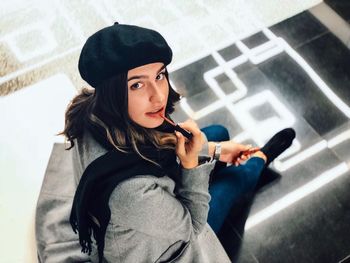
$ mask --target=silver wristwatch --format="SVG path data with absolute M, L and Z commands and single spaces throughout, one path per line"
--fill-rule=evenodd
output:
M 219 143 L 215 143 L 215 148 L 213 156 L 211 160 L 211 161 L 215 160 L 219 160 L 221 152 L 221 144 Z

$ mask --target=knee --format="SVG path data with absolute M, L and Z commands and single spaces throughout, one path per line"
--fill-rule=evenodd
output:
M 215 141 L 226 141 L 230 139 L 228 130 L 227 129 L 227 128 L 222 125 L 213 125 L 213 129 L 214 127 L 216 132 L 215 131 L 216 136 Z

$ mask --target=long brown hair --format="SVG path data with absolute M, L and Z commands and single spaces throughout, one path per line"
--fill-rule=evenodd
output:
M 107 80 L 95 89 L 86 87 L 82 88 L 79 94 L 74 97 L 68 106 L 65 115 L 65 126 L 63 131 L 57 134 L 65 136 L 70 145 L 66 150 L 69 150 L 74 147 L 74 139 L 82 137 L 87 123 L 99 128 L 103 128 L 109 142 L 115 148 L 123 152 L 127 152 L 126 149 L 127 140 L 131 143 L 132 149 L 143 158 L 154 163 L 139 152 L 137 145 L 142 144 L 151 143 L 158 148 L 174 149 L 177 141 L 176 136 L 172 133 L 167 133 L 152 129 L 143 127 L 137 124 L 129 117 L 128 110 L 128 98 L 127 73 L 121 73 Z M 169 93 L 166 108 L 166 115 L 173 113 L 175 104 L 181 99 L 181 94 L 177 93 L 171 86 L 169 80 L 168 72 L 165 70 L 165 75 L 168 81 L 169 87 Z

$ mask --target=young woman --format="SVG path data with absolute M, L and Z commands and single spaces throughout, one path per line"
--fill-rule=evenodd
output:
M 262 170 L 291 144 L 295 136 L 293 129 L 285 129 L 273 137 L 261 150 L 230 141 L 227 129 L 219 124 L 200 129 L 192 119 L 180 123 L 180 127 L 193 134 L 189 140 L 161 116 L 171 119 L 170 115 L 174 110 L 174 105 L 182 98 L 170 85 L 166 66 L 172 61 L 172 51 L 162 36 L 156 31 L 135 26 L 116 23 L 91 35 L 83 47 L 79 60 L 79 73 L 94 89 L 85 88 L 73 99 L 66 112 L 66 124 L 63 132 L 73 148 L 73 161 L 77 186 L 72 207 L 70 221 L 74 231 L 78 232 L 82 251 L 90 253 L 91 262 L 230 262 L 216 236 L 234 203 L 246 192 L 253 190 Z

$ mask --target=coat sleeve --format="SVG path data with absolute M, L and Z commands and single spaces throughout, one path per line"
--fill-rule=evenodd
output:
M 197 235 L 201 233 L 207 221 L 210 197 L 208 189 L 209 174 L 216 162 L 210 163 L 207 162 L 192 169 L 183 169 L 176 184 L 175 192 L 157 183 L 157 178 L 153 176 L 142 176 L 127 180 L 118 185 L 112 194 L 109 204 L 111 209 L 111 222 L 120 225 L 142 232 L 149 235 L 164 238 L 171 236 L 172 238 L 181 237 L 193 231 Z M 165 177 L 173 182 L 169 177 Z

